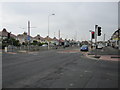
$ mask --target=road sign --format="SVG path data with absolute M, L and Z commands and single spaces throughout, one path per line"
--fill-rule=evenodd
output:
M 30 36 L 28 34 L 28 40 L 30 40 Z

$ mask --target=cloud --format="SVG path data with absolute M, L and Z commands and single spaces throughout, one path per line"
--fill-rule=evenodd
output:
M 39 33 L 41 35 L 45 37 L 47 35 L 48 27 L 48 15 L 54 13 L 56 14 L 54 16 L 50 16 L 50 36 L 53 37 L 55 31 L 57 37 L 58 31 L 58 30 L 62 30 L 61 31 L 63 38 L 65 38 L 67 37 L 72 39 L 76 34 L 77 31 L 77 34 L 78 40 L 82 40 L 80 39 L 83 38 L 83 40 L 90 40 L 90 35 L 89 30 L 94 30 L 94 25 L 97 24 L 101 26 L 103 30 L 102 32 L 108 34 L 107 40 L 108 39 L 109 39 L 111 35 L 115 30 L 117 28 L 118 12 L 118 3 L 116 2 L 73 2 L 30 2 L 24 2 L 18 3 L 20 2 L 15 3 L 11 2 L 12 3 L 2 3 L 2 16 L 3 26 L 5 27 L 12 32 L 16 33 L 16 34 L 24 32 L 22 31 L 27 31 L 27 22 L 29 19 L 31 22 L 31 26 L 35 27 L 37 28 L 31 28 L 31 35 L 34 36 Z M 25 27 L 26 29 L 25 28 L 24 30 L 17 27 Z M 100 40 L 102 38 L 101 36 Z

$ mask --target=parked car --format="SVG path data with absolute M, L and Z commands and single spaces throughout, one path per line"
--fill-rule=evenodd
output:
M 92 44 L 93 47 L 95 47 L 95 44 Z
M 47 44 L 43 44 L 42 47 L 47 47 L 48 45 Z
M 88 45 L 82 45 L 80 49 L 82 51 L 88 51 Z
M 104 46 L 102 44 L 98 44 L 97 47 L 97 49 L 102 49 Z

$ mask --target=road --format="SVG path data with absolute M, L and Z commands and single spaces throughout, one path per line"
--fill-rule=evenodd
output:
M 39 52 L 29 53 L 19 53 L 9 54 L 3 53 L 2 62 L 2 70 L 3 74 L 2 80 L 3 88 L 117 88 L 118 86 L 118 62 L 108 61 L 103 60 L 91 59 L 86 57 L 77 49 L 73 50 L 69 49 L 70 50 L 52 50 Z

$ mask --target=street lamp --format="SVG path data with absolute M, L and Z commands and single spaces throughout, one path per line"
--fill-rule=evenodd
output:
M 48 50 L 49 48 L 49 20 L 50 16 L 55 15 L 54 12 L 53 14 L 49 14 L 48 17 Z

